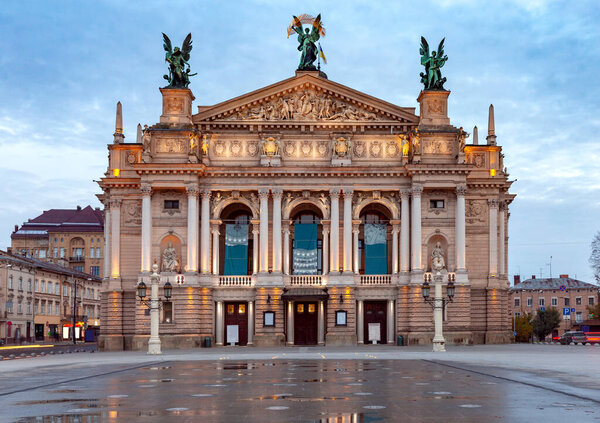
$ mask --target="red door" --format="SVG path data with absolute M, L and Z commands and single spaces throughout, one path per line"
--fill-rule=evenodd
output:
M 317 345 L 318 339 L 318 311 L 317 302 L 296 302 L 294 305 L 294 345 Z
M 377 331 L 377 324 L 379 329 L 379 335 L 380 341 L 376 342 L 379 344 L 387 344 L 387 332 L 386 323 L 387 319 L 386 312 L 386 301 L 364 301 L 364 340 L 365 344 L 370 343 L 369 336 L 369 324 L 372 324 L 372 331 Z
M 229 345 L 228 338 L 228 331 L 231 333 L 235 333 L 237 327 L 238 340 L 237 345 L 243 346 L 247 345 L 248 325 L 248 317 L 247 302 L 225 302 L 225 316 L 224 339 L 227 345 Z

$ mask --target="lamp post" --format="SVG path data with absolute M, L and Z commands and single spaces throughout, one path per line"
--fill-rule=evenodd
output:
M 151 321 L 151 332 L 148 344 L 148 354 L 156 355 L 161 354 L 161 343 L 159 335 L 159 311 L 162 305 L 163 300 L 159 298 L 158 294 L 160 277 L 157 272 L 158 270 L 158 266 L 155 262 L 152 267 L 152 273 L 150 277 L 151 283 L 151 294 L 150 301 L 145 300 L 147 288 L 145 283 L 141 281 L 137 284 L 138 295 L 142 304 L 150 309 Z M 171 284 L 167 281 L 163 287 L 165 299 L 168 301 L 171 298 L 172 288 Z
M 455 279 L 455 273 L 448 273 L 447 298 L 442 297 L 442 284 L 443 276 L 438 269 L 433 277 L 434 285 L 434 299 L 430 299 L 430 283 L 432 279 L 432 273 L 428 272 L 424 274 L 424 282 L 422 288 L 423 300 L 432 306 L 434 311 L 434 327 L 433 352 L 445 352 L 445 339 L 443 335 L 443 311 L 446 304 L 452 302 L 454 297 L 455 289 L 454 283 Z

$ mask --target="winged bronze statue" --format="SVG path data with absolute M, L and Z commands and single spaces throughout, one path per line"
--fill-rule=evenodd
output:
M 430 56 L 429 50 L 429 46 L 425 38 L 421 36 L 420 56 L 421 54 L 421 63 L 425 68 L 425 72 L 420 72 L 421 81 L 424 85 L 425 90 L 444 90 L 443 84 L 446 82 L 446 78 L 441 76 L 441 69 L 449 58 L 444 55 L 444 45 L 445 37 L 439 44 L 437 52 L 433 51 Z
M 196 73 L 192 74 L 190 72 L 190 66 L 188 62 L 190 58 L 190 54 L 192 47 L 191 33 L 187 35 L 182 45 L 181 50 L 178 46 L 173 49 L 170 39 L 166 34 L 162 33 L 164 42 L 163 47 L 166 52 L 165 61 L 169 63 L 169 74 L 162 77 L 170 83 L 166 88 L 188 88 L 190 82 L 189 78 L 196 75 Z
M 300 18 L 293 16 L 292 28 L 298 35 L 298 40 L 299 44 L 298 49 L 302 53 L 298 70 L 317 70 L 314 63 L 319 53 L 317 45 L 315 43 L 320 39 L 320 35 L 324 33 L 321 21 L 321 16 L 320 14 L 312 21 L 312 30 L 309 28 L 304 29 Z M 305 16 L 308 17 L 307 15 L 302 15 L 301 18 Z

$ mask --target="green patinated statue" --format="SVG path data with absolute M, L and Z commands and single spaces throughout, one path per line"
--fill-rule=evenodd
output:
M 302 52 L 302 53 L 298 70 L 317 70 L 314 63 L 319 54 L 319 49 L 315 43 L 319 40 L 321 35 L 324 35 L 324 30 L 321 23 L 321 15 L 319 14 L 312 22 L 312 30 L 308 28 L 304 29 L 302 23 L 310 16 L 302 14 L 300 18 L 293 16 L 293 23 L 288 29 L 288 36 L 293 29 L 298 35 L 298 41 L 300 44 L 297 49 Z
M 441 69 L 448 59 L 448 57 L 444 55 L 444 45 L 445 37 L 440 43 L 437 52 L 433 51 L 430 56 L 428 43 L 424 37 L 421 37 L 421 48 L 420 46 L 421 63 L 425 68 L 425 72 L 420 72 L 421 81 L 424 85 L 424 90 L 444 90 L 443 84 L 446 82 L 446 78 L 441 76 Z
M 163 33 L 163 38 L 164 42 L 163 46 L 166 52 L 165 61 L 169 63 L 169 74 L 162 77 L 170 83 L 166 88 L 188 88 L 190 82 L 189 78 L 196 75 L 196 73 L 192 74 L 190 72 L 190 66 L 188 62 L 192 48 L 191 33 L 187 35 L 181 48 L 177 47 L 173 49 L 170 39 Z

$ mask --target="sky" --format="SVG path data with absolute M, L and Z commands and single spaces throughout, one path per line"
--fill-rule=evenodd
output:
M 481 143 L 486 135 L 488 106 L 494 103 L 497 141 L 502 146 L 516 199 L 509 208 L 509 275 L 521 274 L 523 278 L 565 274 L 593 283 L 593 274 L 588 262 L 592 237 L 600 228 L 600 85 L 597 74 L 600 69 L 600 2 L 580 0 L 576 2 L 529 0 L 486 2 L 470 0 L 376 1 L 206 1 L 30 1 L 6 2 L 0 10 L 0 25 L 4 47 L 0 57 L 0 250 L 9 247 L 12 228 L 50 208 L 100 207 L 96 182 L 107 169 L 107 144 L 113 141 L 116 101 L 123 102 L 125 142 L 135 142 L 137 124 L 156 124 L 161 112 L 160 86 L 166 85 L 161 76 L 166 72 L 161 32 L 166 32 L 176 46 L 191 32 L 194 44 L 190 62 L 195 75 L 190 86 L 196 98 L 194 105 L 211 105 L 293 76 L 299 60 L 296 40 L 285 33 L 293 15 L 321 13 L 327 34 L 320 42 L 329 62 L 322 67 L 332 80 L 403 107 L 419 107 L 416 99 L 421 89 L 419 47 L 421 34 L 434 46 L 445 36 L 445 51 L 449 59 L 442 71 L 450 91 L 449 112 L 451 123 L 469 130 L 478 125 Z

